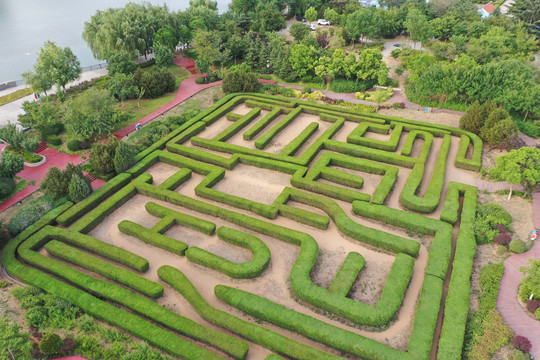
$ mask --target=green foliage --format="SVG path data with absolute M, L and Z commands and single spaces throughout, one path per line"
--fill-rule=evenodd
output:
M 54 333 L 46 333 L 42 338 L 39 343 L 39 348 L 42 354 L 49 356 L 56 355 L 62 346 L 63 345 L 63 341 L 60 336 Z
M 499 205 L 495 204 L 478 205 L 474 228 L 477 242 L 479 244 L 485 244 L 493 242 L 494 237 L 498 235 L 501 232 L 494 227 L 497 225 L 502 224 L 508 227 L 512 221 L 512 216 Z
M 317 10 L 312 6 L 305 11 L 305 16 L 308 21 L 311 22 L 315 21 L 317 18 Z
M 501 142 L 506 141 L 511 138 L 517 137 L 517 127 L 507 111 L 502 108 L 494 108 L 489 114 L 479 134 L 482 139 L 490 145 L 499 145 Z
M 69 183 L 68 190 L 69 197 L 72 202 L 77 203 L 87 197 L 93 191 L 88 181 L 84 179 L 87 179 L 82 177 L 77 174 L 73 174 L 71 179 Z
M 411 39 L 415 41 L 419 41 L 423 43 L 430 39 L 433 31 L 425 15 L 422 11 L 416 8 L 413 8 L 408 11 L 406 19 L 404 25 L 408 32 Z
M 13 359 L 12 355 L 18 360 L 31 360 L 31 356 L 32 344 L 29 339 L 30 335 L 27 333 L 22 331 L 21 326 L 15 323 L 10 322 L 6 317 L 0 318 L 0 359 Z
M 504 180 L 511 184 L 518 184 L 523 185 L 526 195 L 530 195 L 532 192 L 533 186 L 540 182 L 540 149 L 533 147 L 523 147 L 516 150 L 511 150 L 508 154 L 499 156 L 496 159 L 496 166 L 489 171 L 489 176 L 499 180 Z
M 63 143 L 62 142 L 61 138 L 56 135 L 52 134 L 46 136 L 45 139 L 48 143 L 54 146 L 59 146 Z
M 115 154 L 113 160 L 114 169 L 117 174 L 123 172 L 129 168 L 134 164 L 135 160 L 134 158 L 137 152 L 134 147 L 124 142 L 119 142 L 116 148 Z
M 11 178 L 19 172 L 24 169 L 24 162 L 22 156 L 14 152 L 10 151 L 2 151 L 2 161 L 0 164 L 0 177 L 5 178 Z
M 480 274 L 480 286 L 483 291 L 479 294 L 480 308 L 482 310 L 494 309 L 495 307 L 500 285 L 500 283 L 504 270 L 504 264 L 490 264 L 483 267 Z
M 114 159 L 116 147 L 110 145 L 106 145 L 102 143 L 96 143 L 92 148 L 89 161 L 92 168 L 95 171 L 99 174 L 103 175 L 111 173 L 114 171 Z
M 60 110 L 58 106 L 52 102 L 47 101 L 37 102 L 33 102 L 26 101 L 21 105 L 25 113 L 18 116 L 18 122 L 24 127 L 31 127 L 39 131 L 42 137 L 48 134 L 50 128 L 56 124 Z
M 509 244 L 509 249 L 513 252 L 518 254 L 527 251 L 527 246 L 524 241 L 523 241 L 519 239 L 512 239 Z
M 25 205 L 20 209 L 17 212 L 10 220 L 7 226 L 9 233 L 13 236 L 17 235 L 22 231 L 30 226 L 48 212 L 57 206 L 61 205 L 65 200 L 60 199 L 57 201 L 51 196 L 45 195 Z
M 154 47 L 154 53 L 156 61 L 156 66 L 158 67 L 165 68 L 170 66 L 174 64 L 173 52 L 165 45 L 160 43 L 155 43 L 153 47 Z
M 230 93 L 241 92 L 257 92 L 260 85 L 255 74 L 239 70 L 237 71 L 229 72 L 223 80 L 223 90 L 226 94 Z
M 289 32 L 296 42 L 300 42 L 303 38 L 310 34 L 311 29 L 308 25 L 301 23 L 296 22 L 291 25 Z
M 339 78 L 331 81 L 330 84 L 330 91 L 341 93 L 351 93 L 355 92 L 364 91 L 372 87 L 375 83 L 372 81 L 356 81 Z
M 67 149 L 71 151 L 79 151 L 81 148 L 81 141 L 76 139 L 72 140 L 67 143 Z
M 108 64 L 107 68 L 109 77 L 112 77 L 119 72 L 123 74 L 128 75 L 134 74 L 137 69 L 137 66 L 134 61 L 133 58 L 126 53 L 116 52 L 111 55 L 107 58 Z
M 2 198 L 6 197 L 11 194 L 11 193 L 15 187 L 15 183 L 12 177 L 1 177 L 0 180 L 0 198 Z
M 130 74 L 129 75 L 119 72 L 114 75 L 109 77 L 107 84 L 108 89 L 111 93 L 113 95 L 122 101 L 122 107 L 124 104 L 124 99 L 136 97 L 137 88 L 134 84 L 134 76 Z
M 368 38 L 372 39 L 380 37 L 382 30 L 382 21 L 379 14 L 375 8 L 360 8 L 353 13 L 347 16 L 345 26 L 346 31 L 347 31 L 354 43 L 358 38 Z
M 475 320 L 481 322 L 475 325 L 476 332 L 475 332 L 470 344 L 470 349 L 468 353 L 468 359 L 475 360 L 489 360 L 494 353 L 509 342 L 514 335 L 512 329 L 505 323 L 500 314 L 496 309 L 491 309 L 483 312 L 479 312 L 479 317 Z
M 139 88 L 144 90 L 144 98 L 156 98 L 167 92 L 172 92 L 175 88 L 175 77 L 167 68 L 151 67 L 148 69 L 138 69 L 134 76 L 134 84 Z
M 32 87 L 36 92 L 46 92 L 54 85 L 65 90 L 65 85 L 70 82 L 75 80 L 80 76 L 82 69 L 79 61 L 69 47 L 63 48 L 50 41 L 46 41 L 40 49 L 36 62 L 33 68 L 33 72 L 24 73 L 23 77 Z
M 88 184 L 90 180 L 84 175 L 80 166 L 68 163 L 65 170 L 61 170 L 56 167 L 50 167 L 46 175 L 41 184 L 41 188 L 45 193 L 57 198 L 70 194 L 70 183 L 75 175 Z
M 314 74 L 315 64 L 319 57 L 318 51 L 312 46 L 308 46 L 301 44 L 297 44 L 292 47 L 289 59 L 291 66 L 299 77 L 303 77 L 309 74 L 312 75 Z
M 510 8 L 509 13 L 513 15 L 517 18 L 525 23 L 525 25 L 530 33 L 538 35 L 540 32 L 538 28 L 540 25 L 540 6 L 536 1 L 532 0 L 516 0 Z
M 534 294 L 533 299 L 540 300 L 540 259 L 532 259 L 532 258 L 527 261 L 527 266 L 521 267 L 520 270 L 524 275 L 521 285 L 527 289 L 527 301 L 530 294 Z
M 0 129 L 0 138 L 6 142 L 10 145 L 12 149 L 17 150 L 23 150 L 23 141 L 27 138 L 27 134 L 22 131 L 22 129 L 17 128 L 16 124 L 9 123 L 4 127 Z

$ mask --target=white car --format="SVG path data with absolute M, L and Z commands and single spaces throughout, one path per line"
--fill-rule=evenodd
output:
M 317 23 L 319 25 L 330 25 L 332 24 L 328 21 L 324 19 L 319 19 Z
M 310 27 L 312 31 L 314 31 L 318 28 L 313 24 L 311 24 Z

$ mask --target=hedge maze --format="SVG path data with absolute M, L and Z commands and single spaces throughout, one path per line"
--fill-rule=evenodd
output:
M 117 326 L 180 359 L 430 359 L 460 359 L 469 305 L 470 278 L 476 245 L 472 227 L 477 203 L 477 188 L 450 180 L 481 168 L 482 142 L 477 136 L 459 129 L 257 94 L 234 94 L 226 97 L 138 155 L 138 163 L 109 182 L 85 200 L 55 209 L 8 244 L 2 256 L 7 271 L 14 277 L 71 301 L 89 314 Z M 382 281 L 369 302 L 359 299 L 361 286 L 375 273 L 381 273 Z M 256 180 L 237 173 L 241 170 L 262 175 Z M 394 343 L 391 338 L 397 333 L 404 341 Z M 248 187 L 260 180 L 260 190 Z

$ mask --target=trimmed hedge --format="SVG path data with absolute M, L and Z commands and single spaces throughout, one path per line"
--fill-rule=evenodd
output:
M 270 141 L 280 132 L 286 128 L 292 121 L 302 113 L 302 107 L 296 108 L 288 114 L 272 128 L 254 142 L 255 147 L 261 150 L 265 148 Z
M 158 276 L 182 295 L 195 309 L 199 315 L 208 321 L 243 337 L 266 348 L 293 359 L 327 360 L 337 360 L 342 358 L 302 344 L 289 338 L 259 325 L 253 324 L 210 306 L 206 301 L 197 291 L 187 277 L 180 271 L 168 265 L 158 268 Z
M 247 141 L 252 140 L 256 136 L 269 124 L 276 118 L 283 113 L 283 109 L 279 107 L 275 107 L 267 114 L 261 119 L 246 131 L 243 134 L 243 138 Z
M 425 163 L 430 152 L 434 137 L 431 133 L 423 131 L 415 130 L 411 130 L 408 135 L 401 151 L 401 155 L 410 156 L 416 139 L 419 138 L 424 140 L 418 159 L 423 163 Z
M 224 130 L 214 137 L 212 140 L 225 142 L 233 136 L 240 131 L 250 123 L 258 116 L 259 116 L 261 112 L 261 108 L 255 108 L 246 114 L 247 115 L 242 116 Z
M 163 286 L 124 269 L 106 262 L 60 242 L 55 240 L 52 240 L 44 245 L 48 253 L 76 265 L 97 273 L 111 280 L 115 281 L 142 293 L 152 298 L 158 298 L 162 296 L 163 292 Z
M 407 359 L 407 354 L 389 346 L 344 329 L 331 325 L 307 315 L 294 311 L 260 296 L 222 285 L 217 285 L 214 290 L 216 296 L 225 302 L 255 317 L 300 334 L 312 340 L 316 341 L 343 352 L 357 356 L 363 359 Z M 305 356 L 300 359 L 310 359 Z
M 328 217 L 309 211 L 285 204 L 281 204 L 279 207 L 279 215 L 290 219 L 300 223 L 324 230 L 328 228 L 330 221 Z
M 106 198 L 116 193 L 121 188 L 130 182 L 131 178 L 131 175 L 126 173 L 121 173 L 109 181 L 94 192 L 90 196 L 74 205 L 71 209 L 58 216 L 57 221 L 60 224 L 64 226 L 68 226 L 78 219 L 84 214 L 97 206 Z
M 390 127 L 389 125 L 372 124 L 364 122 L 359 124 L 357 128 L 350 133 L 347 137 L 347 142 L 349 143 L 392 152 L 396 150 L 403 130 L 403 125 L 395 125 L 388 141 L 387 141 L 366 137 L 363 136 L 367 131 L 371 131 L 382 134 L 388 134 Z
M 288 156 L 294 156 L 299 149 L 309 140 L 311 136 L 317 132 L 320 124 L 316 122 L 312 122 L 292 141 L 288 144 L 280 151 L 279 155 Z
M 146 243 L 177 255 L 183 256 L 188 247 L 186 243 L 166 236 L 146 228 L 145 227 L 127 220 L 124 220 L 118 224 L 118 227 L 121 232 L 134 237 Z
M 364 257 L 360 254 L 355 252 L 349 252 L 346 257 L 343 263 L 331 284 L 329 288 L 329 292 L 339 294 L 345 297 L 347 296 L 355 282 L 359 274 L 364 267 L 366 262 Z
M 271 256 L 270 251 L 264 242 L 255 236 L 227 227 L 221 227 L 217 230 L 217 234 L 220 239 L 226 242 L 249 249 L 253 254 L 253 258 L 247 262 L 241 263 L 236 263 L 225 259 L 219 256 L 197 247 L 190 247 L 186 252 L 186 257 L 191 261 L 198 264 L 220 272 L 232 278 L 241 279 L 254 278 L 260 275 L 267 267 Z
M 423 213 L 430 213 L 434 211 L 439 204 L 445 177 L 446 169 L 446 162 L 448 155 L 451 142 L 451 135 L 445 135 L 431 179 L 423 197 L 420 197 L 416 195 L 420 186 L 425 173 L 425 168 L 424 164 L 416 164 L 410 174 L 404 186 L 400 197 L 400 201 L 402 205 L 411 210 Z

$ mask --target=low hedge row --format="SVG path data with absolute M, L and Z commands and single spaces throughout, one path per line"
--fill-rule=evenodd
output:
M 265 360 L 285 360 L 285 359 L 277 355 L 273 354 L 269 354 L 269 355 L 265 357 Z
M 177 144 L 171 144 L 171 143 L 167 145 L 167 150 L 173 153 L 179 154 L 187 157 L 191 159 L 203 162 L 207 164 L 216 165 L 224 168 L 230 170 L 237 164 L 238 160 L 238 155 L 234 155 L 228 158 L 196 148 L 188 146 Z M 211 140 L 207 140 L 216 144 L 228 144 L 220 142 L 216 142 Z M 191 143 L 195 144 L 194 142 Z
M 423 216 L 415 213 L 394 209 L 388 207 L 360 202 L 353 202 L 353 213 L 380 221 L 412 231 L 434 236 L 431 244 L 428 261 L 425 273 L 445 279 L 447 270 L 450 262 L 452 241 L 453 228 L 450 224 Z
M 479 171 L 481 164 L 481 152 L 479 158 L 476 151 L 474 151 L 472 159 L 468 159 L 467 155 L 470 145 L 471 138 L 467 135 L 461 135 L 461 139 L 460 146 L 457 153 L 456 158 L 455 165 L 456 167 L 468 170 Z M 476 150 L 477 146 L 475 143 L 474 150 Z
M 298 103 L 305 107 L 306 113 L 319 114 L 323 112 L 345 118 L 347 120 L 355 122 L 363 122 L 368 121 L 368 122 L 384 124 L 386 121 L 376 118 L 367 116 L 366 117 L 367 113 L 362 113 L 353 109 L 341 108 L 325 104 L 320 104 L 301 102 L 299 101 Z
M 125 186 L 100 204 L 75 223 L 71 228 L 73 231 L 77 231 L 84 234 L 88 233 L 98 225 L 109 215 L 124 204 L 130 199 L 135 196 L 137 192 L 134 186 L 134 182 L 152 182 L 152 176 L 149 174 L 143 174 L 134 181 Z
M 44 246 L 48 253 L 83 268 L 97 273 L 111 280 L 115 281 L 142 293 L 152 298 L 158 298 L 162 296 L 163 292 L 163 286 L 131 272 L 90 255 L 70 246 L 55 240 L 51 240 Z
M 166 207 L 148 201 L 145 205 L 147 212 L 157 217 L 163 218 L 168 217 L 174 219 L 175 224 L 187 227 L 191 229 L 202 233 L 210 236 L 214 234 L 216 227 L 215 223 L 193 216 L 186 214 L 184 214 Z
M 124 220 L 118 224 L 119 230 L 123 233 L 134 237 L 148 244 L 159 248 L 174 254 L 182 256 L 184 255 L 188 247 L 186 243 L 166 236 L 152 230 L 145 228 L 145 227 L 127 220 Z
M 286 128 L 292 121 L 302 113 L 302 107 L 296 108 L 288 114 L 280 121 L 268 131 L 254 142 L 255 147 L 260 150 L 264 149 L 269 142 L 280 132 Z
M 76 232 L 69 229 L 63 229 L 47 225 L 39 233 L 40 235 L 34 243 L 28 241 L 24 243 L 19 247 L 19 251 L 23 251 L 27 249 L 37 250 L 43 246 L 49 241 L 53 239 L 59 240 L 70 244 L 124 265 L 137 271 L 144 272 L 148 270 L 149 264 L 147 260 L 122 248 L 116 246 L 87 235 Z
M 276 107 L 273 109 L 261 119 L 257 122 L 251 127 L 243 133 L 243 139 L 247 141 L 252 140 L 256 136 L 269 124 L 277 117 L 282 114 L 282 108 Z
M 350 133 L 347 137 L 347 142 L 349 143 L 392 152 L 396 150 L 403 130 L 403 126 L 399 124 L 394 127 L 388 141 L 387 141 L 366 137 L 363 135 L 369 130 L 378 133 L 387 134 L 390 128 L 388 125 L 370 124 L 365 122 L 359 124 L 357 128 Z
M 267 103 L 255 100 L 246 100 L 245 103 L 246 106 L 252 108 L 258 107 L 264 110 L 268 111 L 272 111 L 278 105 L 270 103 Z
M 415 131 L 421 131 L 426 132 L 438 137 L 443 137 L 446 135 L 450 135 L 452 134 L 448 131 L 439 129 L 431 127 L 427 124 L 429 126 L 412 125 L 408 124 L 404 124 L 400 121 L 390 121 L 390 124 L 393 126 L 399 125 L 403 126 L 403 130 L 406 131 L 410 132 Z
M 261 108 L 254 108 L 246 114 L 242 116 L 233 123 L 214 137 L 213 140 L 217 141 L 221 141 L 225 142 L 240 131 L 250 123 L 258 116 L 259 116 L 261 112 Z
M 227 121 L 228 120 L 234 122 L 238 120 L 243 117 L 243 115 L 236 113 L 230 112 L 226 114 Z
M 231 228 L 221 227 L 217 230 L 217 234 L 220 239 L 226 242 L 249 249 L 253 255 L 252 259 L 243 263 L 236 263 L 225 259 L 219 256 L 197 247 L 190 247 L 186 252 L 186 257 L 191 261 L 198 264 L 220 272 L 232 278 L 241 279 L 254 278 L 260 275 L 267 267 L 271 256 L 270 251 L 264 242 L 255 236 Z
M 292 141 L 288 144 L 280 151 L 279 155 L 284 156 L 294 156 L 299 149 L 311 138 L 311 136 L 317 132 L 320 124 L 316 122 L 312 122 Z
M 253 324 L 210 306 L 202 296 L 197 291 L 187 277 L 180 271 L 170 266 L 163 266 L 158 269 L 158 276 L 182 295 L 195 309 L 199 315 L 208 321 L 243 337 L 266 348 L 290 358 L 295 359 L 326 360 L 337 360 L 342 358 L 316 349 L 308 346 L 259 325 Z
M 328 217 L 309 211 L 292 206 L 288 205 L 284 203 L 278 206 L 279 214 L 284 217 L 288 218 L 300 223 L 320 229 L 325 230 L 329 227 L 330 220 Z
M 469 309 L 470 283 L 476 247 L 476 241 L 474 231 L 474 222 L 477 204 L 477 188 L 473 186 L 450 182 L 447 192 L 453 195 L 447 197 L 441 216 L 448 220 L 457 220 L 459 205 L 459 193 L 464 195 L 461 217 L 461 222 L 456 244 L 451 276 L 444 310 L 445 314 L 440 337 L 437 358 L 441 360 L 452 359 L 459 360 L 462 356 L 462 351 Z M 496 281 L 497 290 L 490 294 L 491 299 L 496 299 L 500 279 Z M 495 300 L 490 300 L 494 306 Z
M 417 164 L 422 162 L 419 159 L 413 158 L 399 154 L 389 152 L 358 145 L 332 140 L 326 140 L 324 143 L 324 149 L 334 151 L 355 157 L 367 159 L 380 162 L 409 168 L 413 168 Z
M 346 257 L 342 265 L 338 271 L 329 288 L 329 292 L 341 295 L 345 297 L 347 296 L 355 282 L 360 272 L 364 267 L 366 262 L 364 257 L 360 254 L 355 252 L 349 252 Z
M 191 360 L 218 359 L 222 358 L 148 322 L 132 313 L 116 307 L 85 292 L 47 275 L 35 269 L 24 266 L 16 257 L 16 249 L 22 242 L 48 224 L 53 224 L 56 217 L 67 209 L 73 203 L 67 203 L 62 206 L 51 211 L 34 224 L 23 231 L 4 248 L 2 254 L 2 263 L 10 274 L 20 280 L 58 296 L 72 303 L 91 316 L 117 326 L 159 348 L 179 357 Z M 194 322 L 185 327 L 192 331 L 201 325 Z M 213 332 L 207 338 L 211 339 L 225 335 L 218 332 Z M 178 316 L 175 312 L 172 317 Z M 232 341 L 238 340 L 231 337 Z M 179 322 L 175 325 L 179 327 Z
M 441 194 L 443 189 L 446 170 L 446 164 L 451 142 L 451 135 L 445 135 L 431 179 L 423 197 L 416 195 L 425 174 L 425 166 L 422 164 L 416 164 L 410 174 L 405 184 L 400 197 L 400 201 L 402 205 L 411 210 L 423 213 L 431 213 L 436 209 L 440 201 Z
M 300 334 L 310 339 L 349 354 L 365 359 L 379 360 L 384 359 L 408 359 L 407 354 L 389 346 L 347 330 L 331 325 L 307 315 L 294 311 L 260 296 L 222 285 L 217 285 L 214 290 L 216 296 L 225 302 L 255 317 Z
M 416 139 L 419 138 L 423 140 L 423 144 L 418 158 L 424 165 L 430 152 L 434 137 L 431 133 L 423 131 L 415 130 L 411 130 L 408 134 L 405 142 L 401 151 L 401 155 L 410 156 Z
M 191 178 L 192 173 L 191 169 L 186 168 L 182 168 L 170 177 L 168 178 L 157 187 L 163 188 L 169 190 L 174 190 L 183 183 Z
M 130 182 L 131 178 L 131 175 L 126 173 L 121 173 L 102 186 L 88 197 L 79 202 L 73 206 L 67 211 L 58 216 L 56 220 L 58 223 L 64 226 L 68 226 L 78 219 L 84 214 L 97 206 L 106 198 L 117 192 L 121 188 Z

